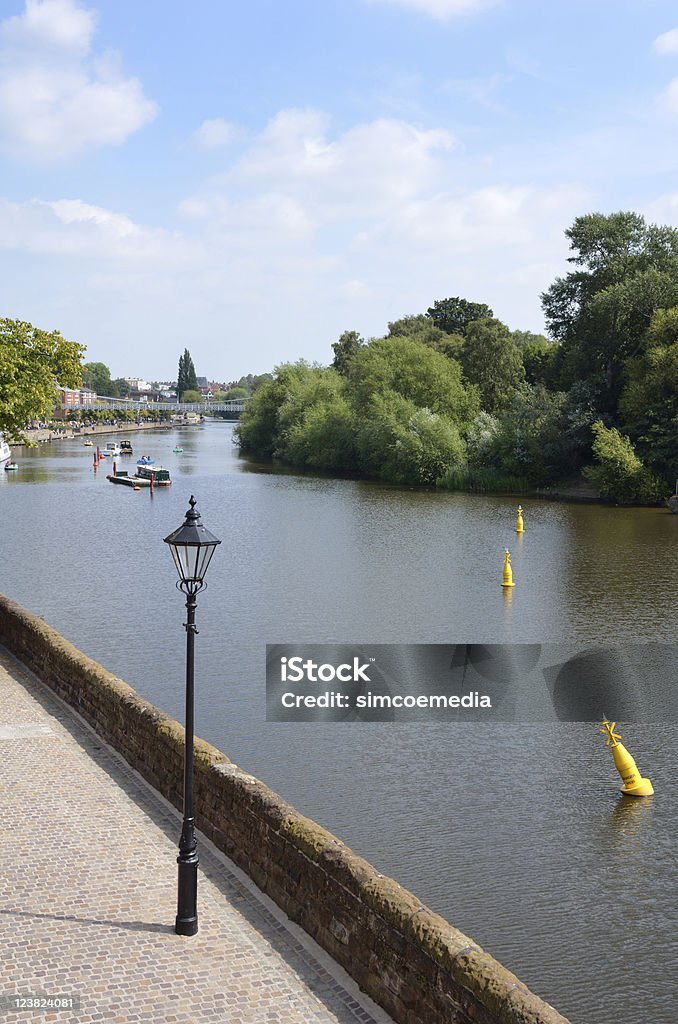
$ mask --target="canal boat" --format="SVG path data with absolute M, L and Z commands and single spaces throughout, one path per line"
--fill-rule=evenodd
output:
M 150 483 L 152 479 L 155 486 L 167 486 L 171 485 L 170 473 L 166 468 L 159 466 L 147 466 L 138 466 L 136 476 L 133 478 L 139 482 L 147 481 Z
M 0 465 L 7 462 L 11 459 L 11 450 L 9 446 L 5 440 L 3 435 L 0 433 Z
M 136 475 L 130 476 L 127 471 L 117 471 L 113 474 L 108 474 L 107 479 L 112 483 L 134 488 L 162 486 L 171 486 L 171 481 L 169 471 L 161 467 L 154 468 L 142 466 L 138 467 Z

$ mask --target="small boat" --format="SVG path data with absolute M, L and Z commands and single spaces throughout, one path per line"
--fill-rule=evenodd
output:
M 173 453 L 183 453 L 184 449 L 183 448 L 179 446 L 175 446 L 173 449 Z
M 134 476 L 130 476 L 126 471 L 119 471 L 114 474 L 107 475 L 107 479 L 113 483 L 131 487 L 138 490 L 140 487 L 171 486 L 171 481 L 169 471 L 161 467 L 154 468 L 143 466 L 138 468 L 137 472 Z
M 11 450 L 9 446 L 5 440 L 2 434 L 0 434 L 0 465 L 7 461 L 11 460 Z
M 137 461 L 137 466 L 146 466 L 154 464 L 154 460 L 149 456 L 145 455 L 140 457 Z
M 107 443 L 105 447 L 101 450 L 100 455 L 108 457 L 118 457 L 121 453 L 121 449 L 119 444 L 113 442 Z
M 83 446 L 90 447 L 92 447 L 93 446 L 93 442 L 90 440 L 86 440 L 83 442 Z
M 15 462 L 8 462 L 4 468 L 6 472 L 19 470 L 19 465 Z
M 133 448 L 131 442 L 128 440 L 122 440 L 120 443 L 121 455 L 133 455 Z

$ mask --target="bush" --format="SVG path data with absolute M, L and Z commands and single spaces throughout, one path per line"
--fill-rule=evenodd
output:
M 636 454 L 629 438 L 623 435 L 615 428 L 606 428 L 601 420 L 597 420 L 593 425 L 594 439 L 592 449 L 598 465 L 584 469 L 584 475 L 598 491 L 599 495 L 604 499 L 618 503 L 651 503 L 659 500 L 663 492 L 663 483 L 648 471 Z

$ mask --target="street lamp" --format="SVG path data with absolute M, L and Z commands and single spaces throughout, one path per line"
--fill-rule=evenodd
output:
M 216 548 L 221 542 L 202 525 L 200 515 L 195 509 L 196 499 L 191 496 L 184 523 L 163 539 L 169 546 L 180 578 L 176 585 L 186 596 L 187 620 L 185 627 L 187 634 L 184 787 L 183 800 L 183 826 L 179 845 L 178 868 L 178 907 L 174 932 L 183 935 L 195 935 L 198 930 L 197 907 L 197 875 L 198 859 L 193 806 L 194 714 L 194 636 L 198 632 L 195 625 L 196 595 L 203 587 L 206 572 Z

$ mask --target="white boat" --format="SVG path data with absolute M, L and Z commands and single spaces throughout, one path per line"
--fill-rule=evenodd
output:
M 100 453 L 104 456 L 116 457 L 121 455 L 122 453 L 120 445 L 116 443 L 107 443 L 104 448 Z
M 11 451 L 9 446 L 6 442 L 2 434 L 0 434 L 0 466 L 7 462 L 11 459 Z

